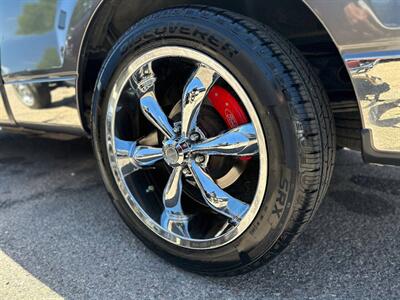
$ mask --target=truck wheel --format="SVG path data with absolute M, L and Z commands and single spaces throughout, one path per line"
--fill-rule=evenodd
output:
M 16 90 L 19 96 L 22 103 L 26 106 L 33 109 L 41 109 L 49 107 L 51 103 L 51 97 L 50 90 L 47 86 L 43 85 L 17 85 Z
M 94 148 L 104 181 L 117 209 L 132 231 L 151 249 L 162 257 L 187 270 L 203 274 L 223 276 L 247 272 L 272 259 L 297 237 L 314 214 L 327 189 L 333 169 L 335 150 L 334 123 L 323 88 L 307 63 L 293 46 L 271 29 L 245 17 L 217 8 L 189 6 L 163 10 L 142 20 L 126 32 L 112 49 L 101 70 L 93 99 L 92 118 Z

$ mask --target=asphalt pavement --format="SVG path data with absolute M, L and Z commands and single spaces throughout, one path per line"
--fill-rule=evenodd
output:
M 267 265 L 249 274 L 228 278 L 204 277 L 185 272 L 165 262 L 150 251 L 133 235 L 120 219 L 105 191 L 88 141 L 84 139 L 65 141 L 52 140 L 29 136 L 0 133 L 0 299 L 24 298 L 38 299 L 63 297 L 69 299 L 232 299 L 236 298 L 275 299 L 400 299 L 400 168 L 385 166 L 363 164 L 359 153 L 343 150 L 338 152 L 337 164 L 330 190 L 314 219 L 302 235 L 281 255 Z

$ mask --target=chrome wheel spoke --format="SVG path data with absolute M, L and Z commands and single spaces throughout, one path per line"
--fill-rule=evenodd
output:
M 214 235 L 214 237 L 218 237 L 222 235 L 227 232 L 229 228 L 230 228 L 232 224 L 228 221 L 226 221 L 221 227 L 218 232 Z
M 161 148 L 157 148 L 146 146 L 137 145 L 137 142 L 127 141 L 115 138 L 115 146 L 117 158 L 117 162 L 123 174 L 126 176 L 139 169 L 151 166 L 163 158 L 163 153 Z
M 175 136 L 174 130 L 170 124 L 168 119 L 158 102 L 153 91 L 149 91 L 140 99 L 140 103 L 141 109 L 146 118 L 157 128 L 169 139 Z
M 235 198 L 227 193 L 218 186 L 213 180 L 196 162 L 192 161 L 189 166 L 192 172 L 194 178 L 206 202 L 211 208 L 220 213 L 230 218 L 232 223 L 238 223 L 244 216 L 249 209 L 249 205 Z
M 240 126 L 218 136 L 206 140 L 197 144 L 192 145 L 191 150 L 192 152 L 196 152 L 208 155 L 222 155 L 245 156 L 249 156 L 257 154 L 258 152 L 257 138 L 254 126 L 250 123 Z
M 209 67 L 199 64 L 198 67 L 191 76 L 188 82 L 185 86 L 182 98 L 182 116 L 181 133 L 183 137 L 188 137 L 193 129 L 196 127 L 197 119 L 200 108 L 203 101 L 207 95 L 210 89 L 219 77 L 217 73 Z
M 190 237 L 188 229 L 189 217 L 184 214 L 182 208 L 181 204 L 182 184 L 182 167 L 180 166 L 175 168 L 174 167 L 172 174 L 171 174 L 163 193 L 164 212 L 162 213 L 160 223 L 163 228 L 180 236 L 186 237 Z
M 131 88 L 135 91 L 137 95 L 142 95 L 151 89 L 153 89 L 156 81 L 156 77 L 153 70 L 152 66 L 152 62 L 150 62 L 140 67 L 131 77 L 129 81 Z

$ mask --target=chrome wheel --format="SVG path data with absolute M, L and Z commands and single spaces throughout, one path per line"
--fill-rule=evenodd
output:
M 18 84 L 16 87 L 17 92 L 20 96 L 20 101 L 21 99 L 22 103 L 29 107 L 33 106 L 35 102 L 35 98 L 29 86 L 28 85 Z
M 114 177 L 125 200 L 137 217 L 155 233 L 172 243 L 188 248 L 205 249 L 219 247 L 232 241 L 245 231 L 254 219 L 262 203 L 267 181 L 267 150 L 264 134 L 257 114 L 245 91 L 231 73 L 215 60 L 198 51 L 182 47 L 162 47 L 150 51 L 130 61 L 119 74 L 112 89 L 107 108 L 106 129 L 108 155 Z M 211 137 L 200 121 L 210 90 L 218 83 L 223 84 L 237 97 L 249 119 L 247 123 L 223 130 Z M 212 166 L 217 158 L 222 166 L 229 164 L 227 174 L 231 174 L 240 164 L 243 170 L 228 184 L 221 184 L 221 180 L 213 177 Z M 169 80 L 174 79 L 174 75 L 164 75 L 174 70 L 179 74 L 189 74 L 183 86 L 176 84 L 169 84 Z M 182 95 L 179 99 L 165 99 L 165 92 L 177 89 Z M 171 116 L 171 112 L 178 104 L 178 113 Z M 215 122 L 214 118 L 205 118 L 206 122 Z M 246 173 L 250 178 L 255 180 L 246 181 Z M 247 181 L 251 187 L 244 188 Z M 190 71 L 178 73 L 183 69 Z

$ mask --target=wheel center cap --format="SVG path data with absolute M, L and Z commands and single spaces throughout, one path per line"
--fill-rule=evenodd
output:
M 170 165 L 175 165 L 178 163 L 179 159 L 179 154 L 175 147 L 173 146 L 168 146 L 163 149 L 164 157 L 165 161 Z
M 185 159 L 184 150 L 187 146 L 184 144 L 180 144 L 179 142 L 170 140 L 170 141 L 165 142 L 163 148 L 163 153 L 164 159 L 167 164 L 172 167 L 176 167 L 181 165 L 184 163 Z

